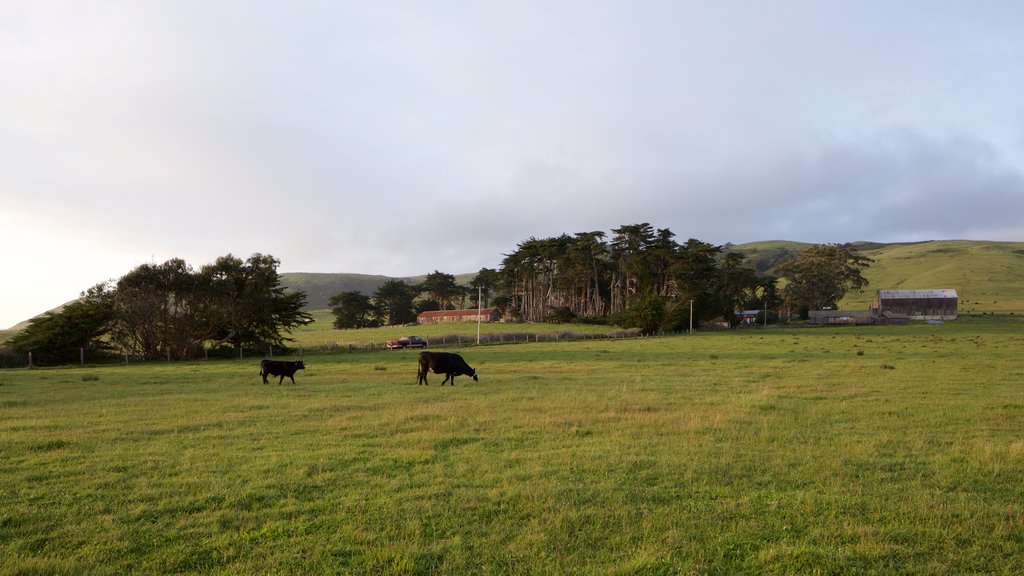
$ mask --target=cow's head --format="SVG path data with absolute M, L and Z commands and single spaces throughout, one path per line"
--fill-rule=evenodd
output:
M 471 376 L 473 380 L 473 381 L 477 382 L 479 381 L 478 376 L 478 372 L 475 370 L 474 370 Z
M 295 368 L 298 369 L 305 369 L 305 367 L 303 361 L 298 361 L 296 362 L 295 363 Z

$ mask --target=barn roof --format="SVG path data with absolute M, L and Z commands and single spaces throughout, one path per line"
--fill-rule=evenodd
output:
M 478 309 L 451 310 L 442 310 L 421 312 L 418 316 L 418 318 L 439 318 L 450 317 L 473 316 L 478 315 Z M 483 316 L 490 315 L 494 310 L 494 308 L 482 308 L 479 312 Z
M 957 293 L 955 289 L 929 289 L 925 290 L 878 290 L 879 299 L 889 300 L 910 299 L 929 299 L 952 298 L 958 298 Z

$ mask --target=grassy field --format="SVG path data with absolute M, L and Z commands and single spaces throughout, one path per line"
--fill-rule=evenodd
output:
M 315 310 L 310 312 L 314 319 L 314 323 L 299 327 L 291 335 L 293 341 L 289 346 L 308 348 L 336 345 L 342 347 L 352 346 L 361 348 L 370 347 L 381 348 L 388 339 L 395 339 L 407 335 L 415 335 L 428 339 L 432 346 L 436 344 L 441 345 L 446 339 L 449 344 L 456 344 L 455 338 L 461 338 L 465 344 L 475 343 L 478 325 L 474 322 L 455 322 L 406 326 L 390 326 L 360 329 L 333 329 L 334 315 L 328 310 Z M 618 327 L 607 325 L 531 323 L 480 323 L 480 334 L 510 334 L 522 342 L 528 335 L 532 340 L 535 335 L 551 335 L 557 333 L 565 333 L 597 335 L 618 332 Z
M 973 321 L 936 326 L 848 329 L 757 330 L 660 338 L 507 345 L 460 349 L 482 377 L 477 384 L 462 376 L 455 387 L 415 386 L 415 351 L 307 356 L 296 385 L 262 385 L 255 360 L 0 372 L 0 569 L 4 574 L 153 573 L 239 574 L 1024 574 L 1024 323 Z

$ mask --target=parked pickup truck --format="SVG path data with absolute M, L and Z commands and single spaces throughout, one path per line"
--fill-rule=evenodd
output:
M 388 340 L 385 346 L 389 349 L 416 348 L 427 348 L 427 341 L 417 336 L 403 336 L 396 340 Z

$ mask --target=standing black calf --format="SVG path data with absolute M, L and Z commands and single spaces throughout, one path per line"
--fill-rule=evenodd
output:
M 454 378 L 459 375 L 471 376 L 474 381 L 478 381 L 477 372 L 465 362 L 463 358 L 457 354 L 444 352 L 429 352 L 425 351 L 420 353 L 419 358 L 418 384 L 428 385 L 427 378 L 428 370 L 432 370 L 436 374 L 446 374 L 445 380 L 441 383 L 442 387 L 450 378 L 452 386 L 454 386 Z
M 280 376 L 279 381 L 279 385 L 283 382 L 283 378 L 287 375 L 295 385 L 294 375 L 297 370 L 306 368 L 302 361 L 283 361 L 267 360 L 265 359 L 261 361 L 261 369 L 260 373 L 264 384 L 268 383 L 267 376 Z

